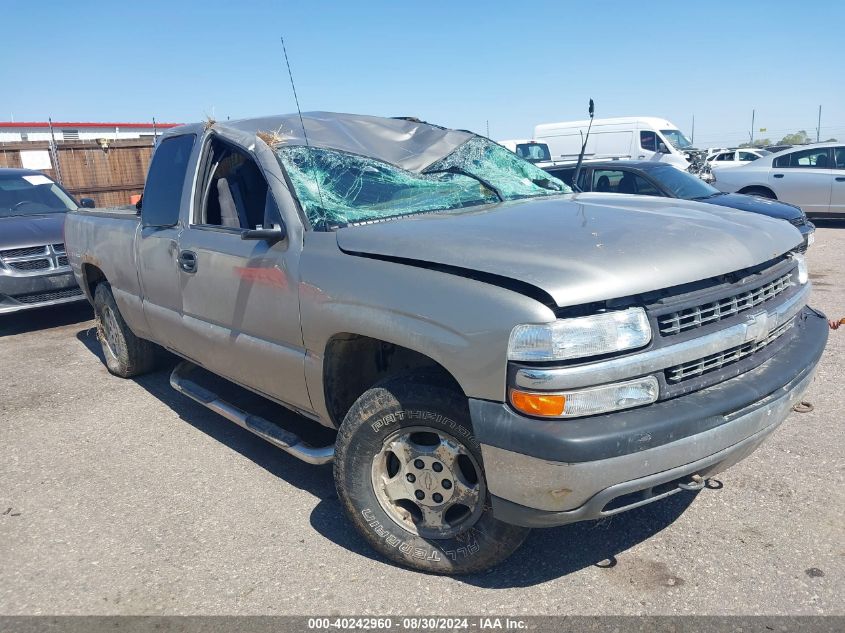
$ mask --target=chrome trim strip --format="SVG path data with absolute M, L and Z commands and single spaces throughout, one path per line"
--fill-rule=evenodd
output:
M 759 319 L 749 319 L 744 323 L 740 323 L 716 332 L 680 343 L 632 355 L 584 365 L 546 369 L 520 368 L 515 374 L 515 386 L 522 388 L 549 391 L 556 391 L 597 385 L 647 374 L 721 352 L 753 340 L 759 336 Z M 803 309 L 807 302 L 812 284 L 808 281 L 797 293 L 768 313 L 768 332 L 773 331 L 778 326 L 789 321 Z

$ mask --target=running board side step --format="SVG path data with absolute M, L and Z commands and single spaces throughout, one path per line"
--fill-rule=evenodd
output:
M 334 446 L 313 447 L 301 440 L 298 436 L 259 416 L 250 414 L 222 399 L 216 394 L 185 377 L 198 366 L 189 361 L 182 361 L 173 370 L 170 377 L 170 385 L 177 391 L 295 457 L 310 464 L 320 465 L 332 462 L 334 458 Z

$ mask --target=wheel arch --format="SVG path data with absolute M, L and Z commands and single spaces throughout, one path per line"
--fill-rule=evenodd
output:
M 777 196 L 773 190 L 767 185 L 754 184 L 752 185 L 748 185 L 738 190 L 737 193 L 748 195 L 754 195 L 754 192 L 758 191 L 762 192 L 766 192 L 771 195 L 771 199 L 778 200 Z
M 444 386 L 466 397 L 465 392 L 459 381 L 449 369 L 426 353 L 385 339 L 352 332 L 341 332 L 330 337 L 325 344 L 321 375 L 322 391 L 326 410 L 333 426 L 338 427 L 354 403 L 362 394 L 375 385 L 394 376 L 406 373 L 415 373 L 427 382 Z

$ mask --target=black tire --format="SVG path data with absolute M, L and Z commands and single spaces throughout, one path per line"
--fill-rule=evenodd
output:
M 768 199 L 778 200 L 773 191 L 767 188 L 763 187 L 750 187 L 739 192 L 746 195 L 750 195 Z
M 493 517 L 482 464 L 480 447 L 472 432 L 466 398 L 450 389 L 420 382 L 418 377 L 405 377 L 389 380 L 365 392 L 353 405 L 340 427 L 336 443 L 334 474 L 338 495 L 351 521 L 375 550 L 398 564 L 422 571 L 447 574 L 464 574 L 485 570 L 505 560 L 522 544 L 530 530 L 501 522 Z M 425 469 L 430 475 L 418 470 L 419 481 L 408 485 L 425 487 L 430 492 L 447 483 L 444 475 L 454 476 L 454 500 L 476 474 L 475 491 L 478 502 L 469 507 L 434 494 L 425 502 L 449 508 L 441 513 L 444 518 L 456 511 L 441 535 L 435 536 L 406 509 L 408 502 L 404 499 L 396 504 L 385 503 L 385 490 L 376 493 L 378 464 L 391 460 L 391 453 L 384 443 L 398 437 L 429 438 L 433 451 L 457 446 L 461 456 L 437 465 L 437 452 Z M 409 474 L 399 466 L 391 480 L 403 485 Z M 420 459 L 408 459 L 408 468 L 419 468 Z M 399 503 L 406 504 L 398 511 L 407 515 L 403 522 L 396 518 Z M 418 513 L 422 503 L 410 499 L 410 505 L 417 505 Z M 460 473 L 447 464 L 459 465 Z M 439 488 L 447 496 L 449 489 Z M 432 475 L 437 481 L 431 488 Z
M 156 357 L 155 344 L 138 337 L 127 326 L 117 306 L 108 283 L 102 282 L 96 286 L 94 297 L 94 307 L 98 337 L 101 343 L 103 353 L 109 372 L 119 377 L 128 378 L 148 372 L 154 368 Z

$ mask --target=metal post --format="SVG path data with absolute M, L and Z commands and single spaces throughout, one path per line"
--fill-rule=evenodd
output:
M 753 108 L 752 113 L 751 131 L 750 134 L 750 145 L 753 146 L 754 142 L 754 136 L 755 116 L 756 112 Z
M 820 142 L 820 137 L 821 117 L 821 113 L 822 107 L 820 104 L 818 114 L 817 136 L 817 142 Z
M 154 133 L 154 142 L 153 144 L 154 146 L 158 135 L 157 130 L 155 117 L 152 117 L 152 121 Z
M 691 141 L 692 145 L 695 146 L 694 140 L 695 130 L 695 117 L 693 113 L 692 120 Z
M 51 118 L 48 118 L 48 124 L 51 136 L 50 149 L 55 169 L 55 173 L 59 184 L 63 184 L 63 180 L 59 161 L 57 148 Z
M 489 140 L 490 136 L 489 125 L 489 120 L 486 120 L 486 136 Z

